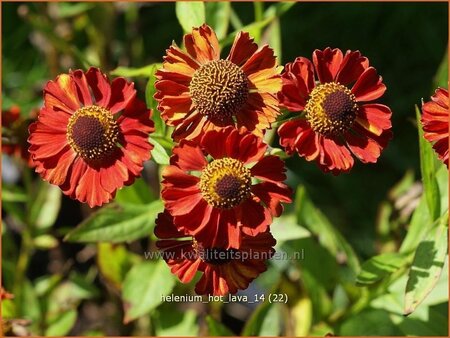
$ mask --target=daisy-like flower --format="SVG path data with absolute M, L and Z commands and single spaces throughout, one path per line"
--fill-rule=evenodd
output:
M 386 87 L 375 69 L 369 66 L 369 60 L 358 51 L 347 51 L 344 56 L 340 49 L 327 48 L 323 51 L 317 50 L 313 52 L 313 62 L 303 57 L 299 57 L 292 63 L 287 64 L 282 75 L 283 86 L 279 96 L 281 105 L 293 112 L 304 112 L 297 118 L 282 124 L 278 130 L 281 144 L 288 154 L 297 153 L 309 161 L 316 161 L 319 167 L 325 172 L 336 174 L 347 172 L 353 167 L 354 161 L 352 154 L 363 163 L 375 163 L 392 136 L 391 127 L 391 110 L 387 106 L 372 102 L 384 94 Z
M 276 94 L 281 89 L 281 81 L 279 76 L 280 68 L 276 66 L 276 59 L 272 49 L 265 45 L 259 49 L 247 32 L 241 32 L 236 36 L 227 59 L 220 59 L 220 50 L 217 36 L 210 27 L 205 24 L 184 37 L 185 52 L 174 44 L 167 50 L 167 54 L 164 58 L 163 68 L 156 72 L 157 81 L 155 85 L 157 92 L 154 97 L 159 102 L 158 109 L 167 124 L 175 127 L 173 138 L 177 141 L 184 139 L 199 140 L 207 130 L 219 130 L 226 126 L 244 127 L 249 131 L 259 136 L 274 122 L 279 112 Z
M 248 132 L 242 133 L 231 126 L 218 131 L 210 131 L 202 138 L 201 145 L 185 139 L 174 149 L 170 164 L 163 171 L 163 188 L 161 193 L 166 208 L 174 218 L 175 224 L 189 233 L 206 246 L 239 247 L 242 234 L 253 236 L 266 231 L 274 216 L 279 216 L 283 209 L 281 202 L 291 203 L 291 189 L 282 182 L 286 179 L 284 163 L 278 156 L 264 156 L 267 147 L 260 138 Z
M 435 92 L 430 101 L 427 102 L 422 105 L 422 116 L 421 120 L 424 132 L 424 136 L 429 142 L 433 143 L 433 148 L 438 155 L 440 160 L 448 166 L 449 158 L 449 91 L 443 88 L 438 88 Z
M 149 159 L 152 147 L 148 140 L 148 134 L 154 130 L 151 114 L 144 103 L 137 98 L 133 83 L 129 83 L 123 78 L 117 78 L 110 82 L 105 74 L 95 68 L 91 68 L 85 73 L 81 70 L 59 75 L 55 81 L 49 81 L 44 90 L 44 105 L 39 112 L 38 121 L 30 126 L 29 133 L 30 152 L 36 165 L 36 170 L 46 181 L 59 186 L 65 194 L 82 202 L 87 202 L 90 207 L 101 205 L 114 197 L 117 189 L 132 183 L 142 170 L 144 161 Z
M 184 283 L 190 282 L 198 270 L 202 275 L 195 287 L 196 294 L 225 295 L 229 293 L 235 293 L 248 287 L 249 283 L 267 269 L 265 262 L 273 256 L 276 242 L 272 235 L 268 231 L 257 235 L 255 237 L 244 235 L 239 249 L 216 247 L 205 247 L 193 237 L 188 235 L 174 225 L 172 216 L 166 211 L 159 215 L 156 221 L 155 234 L 160 240 L 155 244 L 163 252 L 163 257 L 175 275 Z
M 33 167 L 33 162 L 29 153 L 28 150 L 29 145 L 27 141 L 27 131 L 28 127 L 35 119 L 35 115 L 30 114 L 29 118 L 22 118 L 20 107 L 15 105 L 6 110 L 2 110 L 1 119 L 2 117 L 2 135 L 3 139 L 2 144 L 2 152 L 9 155 L 22 160 L 26 162 L 29 167 Z

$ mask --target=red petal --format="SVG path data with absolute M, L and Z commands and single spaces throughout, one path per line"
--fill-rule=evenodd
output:
M 278 132 L 280 140 L 280 144 L 285 150 L 288 155 L 291 155 L 295 150 L 296 139 L 300 133 L 302 133 L 306 126 L 303 120 L 297 119 L 283 123 L 278 129 Z
M 171 164 L 178 166 L 181 169 L 185 171 L 195 170 L 200 171 L 208 164 L 202 151 L 199 146 L 192 142 L 182 140 L 180 144 L 173 149 L 173 154 L 170 160 Z
M 282 75 L 282 89 L 278 95 L 282 106 L 292 111 L 302 111 L 306 104 L 309 94 L 314 87 L 314 72 L 312 63 L 307 58 L 299 57 L 295 59 L 294 63 L 288 63 L 285 67 L 285 69 Z
M 266 209 L 260 204 L 251 199 L 248 199 L 240 205 L 238 209 L 236 210 L 237 214 L 237 218 L 242 228 L 243 233 L 251 236 L 255 236 L 260 233 L 266 231 L 271 223 L 272 219 L 268 210 Z
M 270 155 L 263 158 L 256 163 L 251 169 L 252 176 L 256 177 L 259 179 L 274 182 L 283 182 L 286 178 L 284 162 L 277 156 Z
M 51 109 L 56 110 L 61 110 L 70 114 L 74 113 L 79 107 L 80 109 L 80 104 L 75 83 L 72 77 L 67 74 L 62 74 L 57 77 L 55 81 L 49 81 L 44 89 L 44 101 L 45 107 Z
M 291 203 L 292 189 L 287 186 L 283 184 L 276 184 L 269 182 L 263 182 L 252 186 L 252 191 L 256 196 L 260 198 L 270 211 L 273 216 L 276 217 L 280 216 L 283 210 L 281 202 L 286 203 Z
M 356 82 L 352 89 L 352 92 L 355 96 L 357 101 L 362 102 L 371 101 L 376 99 L 382 96 L 386 90 L 386 86 L 382 82 L 382 78 L 377 73 L 374 67 L 369 67 L 363 72 Z
M 96 105 L 104 107 L 107 107 L 111 97 L 111 87 L 108 79 L 106 75 L 102 73 L 99 69 L 92 67 L 86 72 L 86 77 L 89 85 L 94 95 L 96 101 Z
M 379 104 L 365 104 L 360 107 L 356 120 L 359 124 L 372 133 L 376 135 L 380 135 L 385 130 L 391 129 L 392 126 L 391 121 L 391 117 L 392 113 L 389 107 Z
M 329 47 L 322 51 L 316 49 L 313 53 L 313 62 L 320 82 L 323 83 L 332 82 L 334 81 L 339 70 L 343 59 L 343 55 L 341 50 L 337 48 L 336 49 L 332 49 Z
M 345 137 L 348 146 L 352 152 L 361 162 L 366 163 L 376 163 L 381 153 L 380 145 L 373 140 L 367 137 L 358 137 L 350 132 L 345 135 Z
M 262 69 L 273 68 L 276 66 L 276 59 L 274 55 L 273 51 L 268 45 L 264 45 L 249 58 L 242 67 L 242 71 L 248 76 L 252 74 L 262 70 Z
M 343 85 L 347 86 L 347 85 L 356 81 L 359 77 L 369 65 L 369 62 L 367 58 L 362 56 L 359 51 L 352 51 L 348 50 L 343 58 L 341 66 L 339 71 L 336 77 L 336 81 Z
M 215 60 L 219 59 L 220 55 L 220 50 L 218 40 L 216 34 L 208 25 L 204 24 L 201 27 L 193 29 L 192 34 L 185 35 L 184 40 L 185 45 L 186 49 L 191 56 L 198 61 L 203 64 L 209 61 Z
M 91 94 L 89 90 L 88 83 L 85 75 L 83 71 L 81 70 L 76 70 L 72 72 L 69 72 L 77 86 L 78 93 L 78 97 L 79 97 L 81 102 L 84 106 L 88 106 L 92 105 L 92 98 Z
M 125 109 L 130 101 L 134 100 L 136 96 L 136 91 L 134 88 L 134 83 L 127 82 L 124 78 L 120 77 L 114 79 L 111 84 L 111 98 L 109 102 L 108 107 L 112 114 L 115 114 Z
M 241 66 L 255 53 L 258 48 L 257 44 L 254 43 L 254 39 L 250 37 L 249 33 L 240 31 L 235 38 L 228 57 L 226 58 L 230 61 L 239 66 Z
M 300 156 L 304 157 L 307 161 L 311 161 L 316 159 L 319 155 L 320 151 L 319 134 L 318 134 L 312 130 L 308 122 L 302 119 L 303 126 L 302 124 L 303 130 L 297 137 L 295 141 L 295 149 Z
M 111 200 L 112 196 L 110 193 L 103 189 L 101 185 L 100 172 L 89 166 L 79 181 L 79 183 L 76 189 L 76 197 L 80 202 L 87 203 L 91 208 L 95 206 L 99 206 Z
M 348 149 L 339 141 L 333 140 L 328 138 L 322 137 L 322 150 L 323 154 L 319 163 L 323 169 L 325 167 L 330 170 L 333 170 L 335 174 L 341 171 L 345 172 L 350 170 L 353 167 L 354 161 L 352 156 Z

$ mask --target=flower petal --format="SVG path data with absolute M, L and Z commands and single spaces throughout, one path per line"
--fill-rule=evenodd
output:
M 258 47 L 256 43 L 254 43 L 254 39 L 250 37 L 249 33 L 240 31 L 236 36 L 227 59 L 228 60 L 239 66 L 241 66 L 257 51 Z
M 356 122 L 372 133 L 376 135 L 380 135 L 385 130 L 391 129 L 392 125 L 391 121 L 391 117 L 392 113 L 389 107 L 379 104 L 365 104 L 360 107 L 358 114 L 356 118 Z
M 111 88 L 110 84 L 106 75 L 102 73 L 99 69 L 92 67 L 86 72 L 86 77 L 89 85 L 94 95 L 96 101 L 96 105 L 104 107 L 107 107 L 111 97 Z
M 171 164 L 177 166 L 181 169 L 185 171 L 195 170 L 200 171 L 208 164 L 202 151 L 199 146 L 192 142 L 182 140 L 178 146 L 173 149 L 173 154 L 170 160 Z
M 218 40 L 216 35 L 214 31 L 208 25 L 204 24 L 198 28 L 194 28 L 191 34 L 185 35 L 184 40 L 185 46 L 187 51 L 191 57 L 203 64 L 209 61 L 215 60 L 219 59 L 220 55 L 220 50 Z
M 334 81 L 339 70 L 343 59 L 343 55 L 341 50 L 337 48 L 332 49 L 328 46 L 325 50 L 321 51 L 316 49 L 313 53 L 313 62 L 320 82 L 323 83 L 332 82 Z
M 386 86 L 382 82 L 382 77 L 378 75 L 374 67 L 369 67 L 363 72 L 356 82 L 351 91 L 355 96 L 357 101 L 362 102 L 371 101 L 376 99 L 382 96 L 386 90 Z
M 357 80 L 362 73 L 369 67 L 369 62 L 367 58 L 361 55 L 360 51 L 352 51 L 348 50 L 345 55 L 343 59 L 341 64 L 340 69 L 336 77 L 336 81 L 345 86 L 350 84 Z
M 262 180 L 273 182 L 281 182 L 286 179 L 285 168 L 284 162 L 277 156 L 270 155 L 264 157 L 257 162 L 251 169 L 251 174 L 255 177 Z

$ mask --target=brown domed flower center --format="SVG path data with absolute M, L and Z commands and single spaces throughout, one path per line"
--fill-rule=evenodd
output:
M 358 105 L 355 97 L 348 88 L 338 83 L 331 82 L 316 86 L 311 93 L 305 108 L 306 113 L 306 117 L 313 130 L 326 136 L 335 136 L 348 130 L 353 125 L 358 109 Z
M 105 158 L 109 154 L 116 148 L 119 134 L 119 128 L 110 111 L 102 107 L 93 105 L 91 106 L 83 107 L 79 109 L 70 117 L 67 129 L 67 136 L 68 142 L 74 151 L 86 160 L 97 160 Z
M 224 120 L 236 114 L 247 101 L 249 89 L 247 76 L 237 65 L 227 60 L 215 60 L 207 63 L 199 68 L 194 74 L 190 83 L 190 95 L 195 106 L 199 113 L 208 117 L 220 120 Z
M 211 162 L 202 172 L 200 178 L 200 189 L 205 200 L 214 207 L 218 208 L 227 209 L 235 207 L 245 200 L 250 196 L 251 180 L 251 175 L 250 170 L 245 167 L 242 162 L 231 158 L 222 158 Z

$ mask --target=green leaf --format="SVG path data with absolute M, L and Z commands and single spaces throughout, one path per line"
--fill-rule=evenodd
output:
M 197 323 L 197 316 L 196 311 L 191 309 L 183 312 L 176 311 L 171 307 L 166 307 L 163 312 L 158 309 L 156 319 L 155 317 L 154 321 L 156 336 L 168 336 L 172 337 L 177 336 L 198 336 L 199 327 Z
M 162 303 L 162 297 L 169 295 L 173 288 L 175 283 L 174 278 L 164 260 L 148 262 L 146 261 L 134 266 L 128 273 L 124 281 L 122 295 L 125 313 L 124 323 L 127 323 L 143 315 L 148 313 Z
M 409 226 L 407 234 L 399 250 L 400 253 L 409 253 L 414 251 L 427 232 L 428 232 L 433 223 L 430 216 L 425 195 L 422 195 L 418 205 L 412 216 Z
M 61 191 L 59 187 L 48 183 L 44 181 L 41 181 L 38 186 L 39 190 L 37 196 L 32 202 L 29 218 L 30 223 L 34 225 L 39 228 L 44 229 L 51 227 L 55 222 L 59 212 L 61 204 Z
M 95 5 L 91 3 L 82 2 L 80 3 L 58 3 L 57 10 L 57 14 L 59 18 L 68 18 L 76 16 L 83 14 L 87 11 L 94 7 Z
M 14 186 L 3 184 L 2 189 L 2 202 L 24 202 L 28 201 L 28 197 L 21 187 L 17 186 Z
M 130 77 L 143 77 L 147 78 L 151 76 L 154 72 L 154 68 L 155 66 L 156 65 L 153 64 L 138 68 L 120 67 L 118 67 L 110 72 L 110 74 L 114 76 Z
M 116 195 L 115 201 L 120 204 L 137 204 L 141 205 L 143 204 L 147 204 L 155 200 L 157 196 L 155 196 L 149 186 L 142 177 L 137 179 L 136 179 L 134 183 L 130 186 L 126 186 L 119 190 Z
M 193 27 L 198 27 L 205 23 L 205 6 L 203 2 L 197 1 L 181 1 L 176 3 L 176 15 L 179 22 L 183 29 L 185 33 L 191 32 Z
M 208 335 L 211 336 L 234 336 L 236 335 L 232 332 L 225 326 L 221 323 L 215 320 L 215 319 L 208 315 L 207 317 L 206 315 L 206 321 L 208 329 Z
M 34 245 L 39 249 L 43 249 L 46 250 L 54 248 L 58 246 L 58 241 L 54 236 L 46 234 L 35 237 L 33 240 Z
M 118 290 L 121 290 L 123 281 L 127 273 L 132 266 L 132 262 L 137 260 L 138 256 L 134 257 L 134 254 L 128 252 L 124 245 L 116 245 L 109 243 L 98 243 L 97 248 L 97 264 L 101 274 L 105 279 L 109 283 Z
M 447 235 L 447 230 L 448 214 L 441 218 L 439 224 L 432 229 L 426 239 L 420 243 L 416 251 L 412 266 L 411 267 L 408 280 L 406 287 L 404 313 L 406 315 L 412 313 L 434 288 L 440 277 L 447 253 L 448 242 Z
M 231 14 L 231 2 L 205 2 L 205 11 L 206 23 L 211 26 L 214 30 L 219 40 L 220 40 L 226 37 L 230 20 Z
M 21 318 L 31 320 L 31 325 L 29 328 L 31 332 L 37 335 L 41 332 L 39 325 L 42 318 L 42 312 L 36 292 L 31 282 L 27 279 L 25 279 L 20 291 L 14 289 L 13 294 L 15 295 L 14 302 L 16 306 L 16 314 L 18 318 Z
M 214 30 L 219 40 L 223 39 L 226 36 L 229 24 L 231 12 L 231 2 L 221 2 L 205 2 L 206 18 L 206 23 L 211 26 Z
M 157 108 L 158 103 L 153 97 L 156 92 L 155 83 L 157 79 L 156 78 L 155 74 L 158 69 L 162 67 L 162 63 L 155 63 L 148 77 L 148 80 L 145 91 L 146 105 L 153 111 L 152 118 L 155 124 L 155 131 L 151 136 L 158 135 L 164 136 L 166 131 L 166 126 L 164 122 L 161 117 L 160 113 Z
M 348 265 L 356 276 L 360 269 L 359 261 L 351 246 L 350 245 L 339 232 L 338 230 L 334 228 L 327 218 L 315 207 L 309 198 L 304 187 L 300 186 L 297 190 L 295 201 L 296 212 L 297 216 L 298 224 L 309 230 L 313 234 L 318 237 L 320 244 L 336 257 L 339 256 L 345 258 Z
M 420 163 L 423 186 L 424 186 L 424 193 L 426 197 L 428 207 L 433 220 L 437 219 L 440 214 L 440 201 L 439 188 L 436 179 L 435 153 L 433 151 L 431 143 L 424 138 L 424 134 L 420 120 L 421 116 L 420 111 L 416 105 L 416 115 L 418 127 L 419 144 L 420 152 Z
M 397 270 L 408 263 L 407 258 L 405 255 L 398 253 L 383 253 L 385 254 L 378 255 L 371 258 L 362 264 L 361 271 L 356 279 L 357 284 L 366 285 L 376 283 Z
M 241 336 L 279 336 L 281 333 L 281 315 L 280 304 L 276 303 L 271 303 L 267 301 L 258 306 L 258 307 L 252 314 L 245 325 L 242 332 Z
M 271 230 L 272 234 L 277 241 L 277 246 L 284 242 L 303 238 L 310 237 L 311 233 L 306 229 L 298 225 L 296 217 L 292 213 L 287 215 L 283 215 L 279 218 L 275 218 L 271 226 Z
M 74 325 L 76 321 L 77 317 L 77 311 L 73 309 L 62 313 L 59 316 L 55 317 L 53 321 L 49 323 L 47 328 L 45 332 L 45 336 L 66 336 L 70 331 Z
M 392 320 L 388 311 L 370 308 L 366 308 L 361 312 L 355 315 L 351 316 L 346 320 L 342 324 L 338 329 L 337 336 L 362 336 L 366 335 L 381 336 L 396 336 L 401 335 L 401 333 Z
M 150 141 L 154 146 L 154 147 L 151 152 L 152 153 L 152 157 L 155 161 L 157 163 L 161 165 L 167 165 L 171 162 L 169 156 L 163 146 L 157 141 L 154 138 L 150 137 Z
M 72 242 L 110 242 L 114 243 L 129 242 L 144 237 L 149 236 L 154 226 L 157 214 L 163 210 L 162 202 L 159 200 L 146 205 L 136 205 L 116 204 L 108 205 L 92 215 L 80 224 L 72 231 L 66 235 L 65 240 Z

